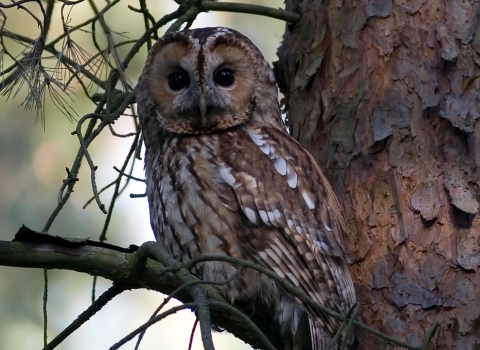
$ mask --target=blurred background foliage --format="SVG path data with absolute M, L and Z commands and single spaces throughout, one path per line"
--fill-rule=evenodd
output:
M 25 110 L 21 104 L 27 93 L 24 85 L 15 98 L 0 96 L 0 240 L 11 240 L 21 224 L 40 232 L 57 203 L 59 189 L 66 176 L 65 168 L 71 166 L 79 147 L 78 137 L 70 135 L 77 125 L 64 116 L 46 95 L 44 125 L 36 116 L 35 112 Z M 0 349 L 27 350 L 43 348 L 42 298 L 43 292 L 43 270 L 0 267 Z M 57 349 L 67 350 L 90 349 L 107 349 L 125 335 L 146 321 L 162 301 L 165 296 L 144 290 L 135 290 L 121 294 L 65 341 Z M 48 335 L 51 340 L 91 304 L 92 277 L 69 271 L 49 271 Z M 92 195 L 88 164 L 83 162 L 74 192 L 50 229 L 49 233 L 60 236 L 98 239 L 106 217 L 94 202 L 82 209 Z M 285 22 L 270 18 L 238 13 L 215 12 L 200 14 L 191 27 L 224 26 L 233 28 L 248 36 L 261 50 L 269 62 L 276 60 L 276 51 L 284 31 Z M 144 193 L 144 184 L 132 181 L 117 203 L 107 235 L 108 243 L 119 245 L 140 244 L 153 238 L 149 223 L 147 198 L 129 198 L 129 193 Z M 106 128 L 88 149 L 98 169 L 96 173 L 98 187 L 102 188 L 119 176 L 112 166 L 121 167 L 131 143 L 131 138 L 117 138 Z M 147 332 L 140 349 L 187 349 L 194 316 L 190 311 L 183 311 L 152 327 Z M 115 40 L 132 40 L 141 36 L 144 28 L 142 15 L 128 10 L 128 5 L 138 8 L 138 2 L 131 0 L 122 0 L 104 16 L 112 29 Z M 37 23 L 20 8 L 5 9 L 7 15 L 6 30 L 35 39 L 40 35 Z M 76 119 L 94 110 L 95 106 L 85 95 L 79 83 L 72 83 L 69 97 L 62 95 L 76 114 Z M 73 7 L 69 15 L 69 25 L 73 26 L 93 16 L 91 6 L 86 1 Z M 174 1 L 147 1 L 148 9 L 156 19 L 175 10 L 178 6 Z M 218 349 L 250 349 L 244 343 L 227 334 L 218 334 L 213 338 Z M 129 78 L 134 85 L 140 75 L 147 52 L 144 46 L 133 60 L 126 71 Z M 57 37 L 63 32 L 60 10 L 61 3 L 57 3 L 54 9 L 52 22 L 47 41 Z M 88 52 L 95 53 L 90 32 L 78 31 L 73 36 L 75 42 Z M 124 134 L 134 131 L 133 118 L 123 115 L 113 126 L 115 132 Z M 254 3 L 275 8 L 283 7 L 283 0 L 243 1 L 236 2 Z M 99 279 L 95 290 L 97 297 L 110 286 L 110 281 Z M 11 52 L 17 54 L 21 52 L 21 47 L 7 38 L 5 42 Z M 143 178 L 143 161 L 137 161 L 132 175 Z M 113 189 L 101 193 L 102 200 L 108 208 Z M 97 36 L 100 46 L 105 47 L 107 41 L 99 29 Z M 201 341 L 197 330 L 193 349 L 202 349 Z M 0 69 L 9 67 L 12 63 L 4 54 Z M 92 0 L 99 9 L 107 4 L 103 0 Z M 136 341 L 132 341 L 121 349 L 133 349 Z M 120 57 L 128 51 L 126 46 L 118 49 Z M 38 6 L 27 6 L 29 10 L 38 14 Z M 162 34 L 168 25 L 161 29 Z

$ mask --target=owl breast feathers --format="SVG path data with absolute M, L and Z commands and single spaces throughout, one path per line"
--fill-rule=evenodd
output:
M 295 140 L 289 136 L 282 122 L 274 74 L 258 49 L 242 34 L 228 28 L 204 28 L 173 33 L 160 39 L 151 49 L 138 85 L 138 110 L 146 147 L 145 163 L 151 222 L 157 240 L 180 262 L 204 255 L 225 255 L 256 262 L 275 272 L 319 303 L 344 315 L 356 301 L 353 284 L 347 268 L 347 257 L 341 240 L 347 229 L 339 203 L 330 185 L 311 155 Z M 241 300 L 273 310 L 273 319 L 281 325 L 285 349 L 322 349 L 339 327 L 338 321 L 297 301 L 272 280 L 252 270 L 246 270 L 231 282 L 219 287 L 230 301 Z M 195 272 L 205 280 L 224 281 L 236 272 L 235 266 L 220 262 L 207 262 L 196 267 Z

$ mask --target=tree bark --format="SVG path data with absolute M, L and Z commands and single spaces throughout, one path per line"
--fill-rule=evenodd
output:
M 328 176 L 344 208 L 350 232 L 346 242 L 352 264 L 350 269 L 361 306 L 360 319 L 379 330 L 418 346 L 433 323 L 438 320 L 440 326 L 432 342 L 431 349 L 473 349 L 480 346 L 480 293 L 478 268 L 480 264 L 478 202 L 479 195 L 480 135 L 478 90 L 480 71 L 479 1 L 443 0 L 370 0 L 348 1 L 288 0 L 286 9 L 301 14 L 303 18 L 295 25 L 288 25 L 275 68 L 285 100 L 291 132 L 315 157 Z M 359 331 L 358 336 L 362 349 L 379 349 L 378 340 Z

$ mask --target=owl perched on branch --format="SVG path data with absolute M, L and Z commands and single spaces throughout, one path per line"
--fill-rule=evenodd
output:
M 178 32 L 162 37 L 151 49 L 138 85 L 138 109 L 146 147 L 145 163 L 151 222 L 157 240 L 179 261 L 186 261 L 202 255 L 225 255 L 258 263 L 275 272 L 319 303 L 336 312 L 346 314 L 356 300 L 353 284 L 347 266 L 347 258 L 342 242 L 346 227 L 339 203 L 330 185 L 311 155 L 289 136 L 282 121 L 273 72 L 258 49 L 242 34 L 228 28 L 204 28 Z M 270 308 L 274 313 L 270 318 L 280 324 L 286 349 L 323 349 L 339 327 L 340 322 L 298 302 L 272 280 L 248 268 L 231 282 L 219 287 L 230 301 L 241 301 Z M 210 261 L 197 266 L 194 272 L 206 280 L 223 281 L 235 274 L 237 267 L 224 262 Z

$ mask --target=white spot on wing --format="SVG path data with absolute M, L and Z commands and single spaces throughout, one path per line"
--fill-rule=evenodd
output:
M 287 171 L 287 181 L 288 185 L 292 188 L 296 188 L 298 184 L 298 178 L 297 174 L 294 169 L 293 170 L 291 166 L 288 166 Z
M 220 167 L 219 172 L 220 175 L 223 180 L 226 183 L 231 186 L 234 186 L 236 181 L 234 177 L 231 173 L 231 169 L 226 167 Z
M 255 213 L 252 209 L 248 208 L 246 208 L 245 207 L 244 212 L 247 217 L 252 223 L 256 223 L 256 217 Z
M 326 253 L 330 253 L 330 249 L 329 247 L 326 243 L 316 240 L 314 242 L 316 246 L 322 250 L 322 251 Z
M 262 152 L 267 155 L 269 155 L 271 152 L 271 146 L 267 143 L 264 144 L 260 146 L 259 147 Z
M 324 223 L 324 226 L 327 231 L 332 232 L 332 229 Z
M 279 219 L 281 216 L 281 212 L 277 209 L 276 208 L 273 212 L 273 213 L 275 217 L 275 219 Z
M 287 171 L 287 165 L 285 159 L 280 157 L 281 158 L 276 158 L 274 161 L 274 165 L 276 169 L 281 175 L 285 175 Z
M 262 210 L 259 210 L 259 213 L 261 218 L 264 223 L 269 223 L 269 220 L 266 212 Z
M 266 142 L 262 137 L 261 135 L 252 132 L 248 132 L 249 135 L 251 139 L 257 146 L 261 146 L 265 144 Z
M 312 195 L 308 192 L 304 190 L 304 191 L 301 192 L 302 196 L 304 199 L 306 203 L 310 210 L 315 208 L 315 203 L 313 201 Z

